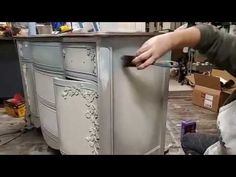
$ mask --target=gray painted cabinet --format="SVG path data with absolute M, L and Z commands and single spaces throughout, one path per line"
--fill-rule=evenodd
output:
M 165 128 L 167 108 L 167 101 L 169 78 L 169 69 L 153 66 L 141 71 L 134 68 L 123 68 L 121 61 L 122 55 L 133 55 L 140 46 L 149 38 L 154 34 L 147 33 L 90 33 L 55 37 L 51 36 L 23 38 L 32 42 L 32 52 L 34 67 L 34 71 L 36 90 L 41 126 L 46 142 L 52 147 L 58 149 L 64 154 L 163 154 L 164 150 Z M 170 60 L 170 53 L 168 53 L 161 59 Z M 23 39 L 16 38 L 19 42 Z

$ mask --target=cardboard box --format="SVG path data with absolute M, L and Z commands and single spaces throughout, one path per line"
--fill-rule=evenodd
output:
M 36 27 L 38 31 L 38 34 L 52 34 L 52 26 L 50 25 L 37 25 Z
M 5 100 L 4 103 L 4 107 L 7 114 L 12 116 L 15 117 L 20 118 L 24 118 L 26 114 L 26 109 L 25 104 L 24 102 L 14 103 L 12 100 L 14 99 L 7 99 L 9 100 Z
M 227 81 L 229 80 L 233 80 L 235 83 L 233 86 L 234 87 L 236 87 L 236 82 L 236 78 L 226 71 L 224 70 L 213 69 L 211 73 L 211 75 L 217 77 L 225 79 Z
M 192 99 L 193 104 L 200 106 L 215 112 L 218 112 L 220 107 L 222 106 L 224 102 L 233 92 L 236 89 L 235 84 L 232 88 L 228 89 L 225 89 L 221 87 L 221 82 L 222 80 L 226 81 L 230 80 L 230 79 L 235 81 L 236 84 L 236 79 L 226 71 L 218 70 L 213 69 L 211 74 L 210 76 L 198 74 L 194 74 L 194 81 L 195 86 L 193 90 Z

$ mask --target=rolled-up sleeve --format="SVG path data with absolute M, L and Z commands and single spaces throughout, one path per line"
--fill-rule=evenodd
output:
M 201 36 L 201 38 L 199 44 L 194 48 L 198 50 L 199 50 L 200 53 L 204 54 L 208 58 L 211 63 L 215 65 L 221 69 L 225 69 L 226 70 L 233 75 L 236 76 L 236 36 L 225 33 L 221 31 L 210 25 L 197 25 L 196 27 L 200 30 Z

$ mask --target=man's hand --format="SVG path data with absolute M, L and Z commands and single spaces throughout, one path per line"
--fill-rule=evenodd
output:
M 137 57 L 131 61 L 136 65 L 137 69 L 143 69 L 154 63 L 157 60 L 169 51 L 173 49 L 176 49 L 186 47 L 190 47 L 194 48 L 200 41 L 201 37 L 201 34 L 199 29 L 195 27 L 192 27 L 185 29 L 156 36 L 151 38 L 143 44 L 141 48 L 136 53 Z
M 171 42 L 170 33 L 166 33 L 168 34 L 159 35 L 151 38 L 143 44 L 141 48 L 138 50 L 136 54 L 137 56 L 132 62 L 136 65 L 137 69 L 143 69 L 154 63 L 157 60 L 170 50 L 171 50 L 172 45 Z

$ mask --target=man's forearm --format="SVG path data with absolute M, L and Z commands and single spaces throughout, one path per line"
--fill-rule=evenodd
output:
M 183 30 L 170 33 L 169 34 L 169 35 L 171 42 L 172 49 L 177 49 L 185 47 L 189 47 L 194 48 L 199 44 L 201 38 L 201 34 L 199 29 L 195 27 L 191 27 Z
M 199 50 L 199 52 L 203 54 L 208 58 L 210 62 L 219 67 L 228 71 L 236 77 L 236 36 L 230 35 L 222 32 L 210 25 L 198 25 L 193 27 L 179 31 L 168 33 L 154 37 L 145 42 L 142 46 L 137 52 L 137 56 L 135 58 L 132 62 L 136 65 L 138 69 L 143 69 L 150 65 L 158 59 L 167 52 L 171 50 L 186 47 L 190 47 Z
M 232 75 L 236 76 L 236 36 L 231 35 L 220 31 L 212 26 L 208 25 L 197 25 L 199 26 L 189 28 L 181 31 L 171 33 L 170 35 L 170 39 L 172 44 L 172 49 L 174 49 L 186 47 L 191 47 L 197 49 L 201 53 L 205 55 L 209 60 L 209 61 L 217 66 L 222 69 L 224 69 L 231 73 Z

